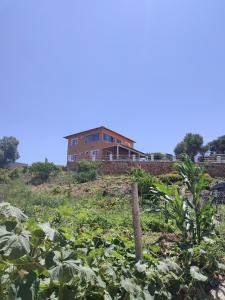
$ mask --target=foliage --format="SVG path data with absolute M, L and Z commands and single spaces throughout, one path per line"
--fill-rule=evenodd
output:
M 188 206 L 187 201 L 193 202 L 188 183 L 199 196 L 200 213 L 207 202 L 202 202 L 199 186 L 204 171 L 197 171 L 191 167 L 184 160 L 185 169 L 179 170 L 182 184 L 166 186 L 157 179 L 148 175 L 140 168 L 133 170 L 132 180 L 138 180 L 143 189 L 140 199 L 144 203 L 141 208 L 141 221 L 143 236 L 143 260 L 136 263 L 135 256 L 130 200 L 130 178 L 123 176 L 116 180 L 115 188 L 124 192 L 118 195 L 112 188 L 113 176 L 108 177 L 88 184 L 74 184 L 66 175 L 75 173 L 59 173 L 45 185 L 35 187 L 23 182 L 23 174 L 18 178 L 10 179 L 7 185 L 0 186 L 0 192 L 5 194 L 3 198 L 10 203 L 1 203 L 0 208 L 0 300 L 21 299 L 48 300 L 87 299 L 99 300 L 114 299 L 161 299 L 195 300 L 207 299 L 206 292 L 212 287 L 218 287 L 220 275 L 224 273 L 222 259 L 225 255 L 224 236 L 220 237 L 214 227 L 210 214 L 207 210 L 200 216 L 201 242 L 197 242 L 194 210 Z M 124 181 L 128 181 L 128 189 L 124 187 Z M 208 186 L 208 180 L 203 184 Z M 23 213 L 17 208 L 23 208 Z
M 203 138 L 201 135 L 197 134 L 188 133 L 180 143 L 178 143 L 174 150 L 175 154 L 178 156 L 185 154 L 190 156 L 191 159 L 194 160 L 194 156 L 199 153 L 201 152 L 203 144 Z
M 181 183 L 182 179 L 182 177 L 176 172 L 177 173 L 173 172 L 175 173 L 169 173 L 162 175 L 159 176 L 160 181 L 168 185 L 171 185 L 176 183 L 177 184 Z
M 15 162 L 19 157 L 19 154 L 17 149 L 19 142 L 15 137 L 9 136 L 11 137 L 4 137 L 1 139 L 0 140 L 0 167 L 6 166 L 7 164 L 11 162 Z
M 162 160 L 165 155 L 166 154 L 164 154 L 160 152 L 149 152 L 151 153 L 146 153 L 146 156 L 147 154 L 150 159 L 153 154 L 154 160 Z
M 8 183 L 10 179 L 9 177 L 9 173 L 7 169 L 0 168 L 0 184 L 6 184 Z
M 83 161 L 78 161 L 78 167 L 77 171 L 75 175 L 75 179 L 78 183 L 82 183 L 95 180 L 97 177 L 97 171 L 98 163 L 94 161 L 82 160 Z
M 208 200 L 206 203 L 202 198 L 202 192 L 207 186 L 207 181 L 205 177 L 203 169 L 192 162 L 190 158 L 185 157 L 184 162 L 178 165 L 178 170 L 184 184 L 184 186 L 180 191 L 177 188 L 169 190 L 164 187 L 160 186 L 157 187 L 153 186 L 150 189 L 153 197 L 160 198 L 169 203 L 169 208 L 164 212 L 172 219 L 176 221 L 177 226 L 182 233 L 182 242 L 186 244 L 190 243 L 191 245 L 198 244 L 206 237 L 213 235 L 214 231 L 214 225 L 213 220 L 215 213 L 215 209 L 212 204 L 212 201 Z
M 146 203 L 146 202 L 153 207 L 158 205 L 159 199 L 155 197 L 153 198 L 151 193 L 150 192 L 150 187 L 155 186 L 155 184 L 157 181 L 157 179 L 152 176 L 144 170 L 141 168 L 133 168 L 132 171 L 132 179 L 138 183 L 138 188 L 139 196 L 140 196 L 142 200 L 142 204 Z
M 45 182 L 49 179 L 50 175 L 57 173 L 59 170 L 59 169 L 54 163 L 44 162 L 37 162 L 32 164 L 29 170 L 32 175 L 33 175 L 32 182 L 34 184 L 39 184 Z
M 9 173 L 9 175 L 8 175 L 11 180 L 16 179 L 18 179 L 20 176 L 20 170 L 19 172 L 18 168 L 14 168 L 16 169 L 12 169 Z
M 1 207 L 1 214 L 6 217 L 0 225 L 0 252 L 2 258 L 0 264 L 0 298 L 4 300 L 15 299 L 25 300 L 30 299 L 38 300 L 49 299 L 65 300 L 70 299 L 94 299 L 98 300 L 109 299 L 181 299 L 201 299 L 203 290 L 195 288 L 208 284 L 208 272 L 211 271 L 211 278 L 215 279 L 212 275 L 224 266 L 211 256 L 207 257 L 202 252 L 202 247 L 207 248 L 206 244 L 200 246 L 192 251 L 189 256 L 183 252 L 177 261 L 176 257 L 157 260 L 148 260 L 136 263 L 133 248 L 126 247 L 123 241 L 116 235 L 109 240 L 106 240 L 99 236 L 92 237 L 91 232 L 77 232 L 74 236 L 69 228 L 64 228 L 57 230 L 48 223 L 41 224 L 27 218 L 21 211 L 4 202 Z M 71 212 L 65 207 L 60 211 L 71 217 Z M 9 217 L 12 225 L 8 226 L 7 217 Z M 213 261 L 211 266 L 207 264 L 212 257 Z M 185 262 L 187 268 L 181 269 Z
M 225 135 L 221 136 L 211 142 L 207 145 L 211 153 L 216 154 L 225 154 Z

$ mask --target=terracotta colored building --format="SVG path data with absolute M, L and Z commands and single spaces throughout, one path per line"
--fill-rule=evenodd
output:
M 135 143 L 133 140 L 103 126 L 96 128 L 77 133 L 72 134 L 65 137 L 68 141 L 67 160 L 68 163 L 84 159 L 93 160 L 145 160 L 147 156 L 143 153 L 133 148 Z

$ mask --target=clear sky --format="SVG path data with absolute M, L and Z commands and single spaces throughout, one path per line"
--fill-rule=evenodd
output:
M 21 157 L 19 161 L 24 162 L 43 161 L 45 157 L 56 163 L 66 163 L 66 141 L 62 137 L 71 133 L 103 125 L 130 137 L 136 141 L 136 148 L 144 152 L 159 151 L 170 153 L 187 132 L 194 132 L 202 134 L 207 142 L 225 133 L 225 0 L 61 0 L 0 0 L 0 137 L 13 135 L 20 140 L 19 150 Z

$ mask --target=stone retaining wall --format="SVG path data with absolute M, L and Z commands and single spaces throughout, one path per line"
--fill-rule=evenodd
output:
M 148 172 L 153 175 L 160 175 L 169 173 L 174 171 L 175 166 L 175 162 L 162 162 L 158 161 L 158 162 L 139 162 L 117 161 L 103 161 L 105 162 L 100 162 L 100 165 L 98 169 L 98 173 L 101 175 L 120 174 L 129 174 L 134 167 L 140 167 L 147 171 Z M 210 176 L 215 177 L 225 177 L 225 163 L 210 163 L 206 164 L 201 164 L 204 166 L 205 170 Z M 76 170 L 77 168 L 77 163 L 75 162 L 70 164 L 68 167 L 69 170 Z

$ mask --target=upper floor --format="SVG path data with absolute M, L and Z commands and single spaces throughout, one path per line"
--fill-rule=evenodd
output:
M 111 146 L 116 145 L 123 145 L 128 147 L 133 148 L 135 142 L 131 139 L 124 136 L 119 133 L 109 129 L 103 126 L 100 127 L 81 132 L 73 134 L 70 135 L 65 137 L 68 141 L 68 153 L 72 153 L 75 151 L 83 151 L 94 148 L 101 149 Z

